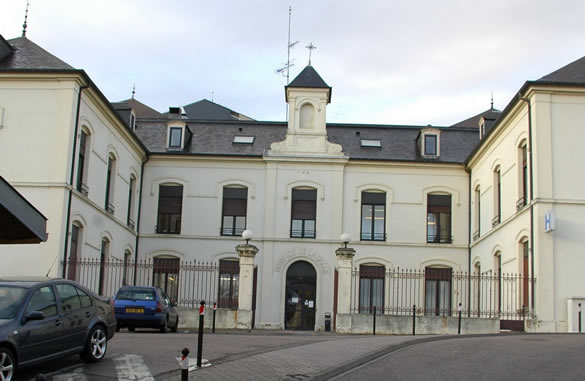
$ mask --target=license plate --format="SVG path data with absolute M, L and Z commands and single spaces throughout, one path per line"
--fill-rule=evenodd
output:
M 144 309 L 142 308 L 126 308 L 126 313 L 144 313 Z

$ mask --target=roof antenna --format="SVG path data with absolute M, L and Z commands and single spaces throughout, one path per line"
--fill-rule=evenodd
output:
M 132 99 L 136 98 L 135 97 L 135 91 L 136 93 L 135 88 L 135 84 L 133 85 L 132 94 Z
M 214 102 L 214 91 L 212 91 L 211 98 L 211 102 Z
M 287 81 L 287 85 L 289 84 L 290 72 L 290 67 L 294 66 L 294 63 L 291 63 L 290 56 L 290 52 L 292 47 L 293 47 L 300 42 L 298 41 L 291 43 L 290 40 L 291 20 L 292 8 L 293 7 L 289 6 L 289 17 L 288 32 L 287 55 L 287 61 L 285 65 L 281 68 L 276 70 L 277 73 L 286 74 Z
M 312 42 L 307 46 L 306 47 L 309 51 L 309 60 L 308 65 L 311 66 L 311 56 L 312 50 L 316 49 L 317 48 L 316 46 L 312 44 Z
M 494 110 L 494 106 L 493 95 L 493 91 L 492 89 L 491 96 L 491 106 L 490 110 Z
M 28 15 L 29 1 L 27 0 L 27 3 L 26 8 L 24 21 L 22 33 L 22 37 L 26 37 L 27 19 Z

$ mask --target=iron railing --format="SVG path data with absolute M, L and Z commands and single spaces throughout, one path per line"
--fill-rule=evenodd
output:
M 130 261 L 125 261 L 113 258 L 106 260 L 86 258 L 62 262 L 62 266 L 66 266 L 68 277 L 80 283 L 99 295 L 113 297 L 119 288 L 124 285 L 151 286 L 158 286 L 164 289 L 172 300 L 182 307 L 198 307 L 201 300 L 205 300 L 207 305 L 212 305 L 217 302 L 219 291 L 219 265 L 215 263 L 188 261 L 180 261 L 176 259 L 163 259 Z M 237 299 L 234 306 L 222 304 L 223 308 L 237 308 Z
M 460 302 L 463 317 L 494 318 L 505 320 L 520 320 L 533 318 L 533 309 L 529 305 L 529 296 L 534 291 L 535 279 L 518 274 L 482 274 L 450 271 L 452 269 L 440 269 L 428 268 L 427 270 L 389 269 L 382 271 L 371 266 L 363 266 L 352 271 L 351 294 L 351 313 L 372 313 L 375 306 L 378 314 L 397 315 L 413 315 L 413 306 L 416 306 L 416 316 L 457 316 Z

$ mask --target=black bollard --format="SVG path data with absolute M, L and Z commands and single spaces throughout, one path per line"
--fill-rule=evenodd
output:
M 458 334 L 461 334 L 461 326 L 462 312 L 462 308 L 461 303 L 459 303 L 458 310 Z
M 376 333 L 376 306 L 374 306 L 373 311 L 373 335 L 377 334 Z
M 413 328 L 412 335 L 416 335 L 415 334 L 416 319 L 415 321 L 416 314 L 416 305 L 413 305 Z
M 189 360 L 188 356 L 190 352 L 188 348 L 184 348 L 181 352 L 182 356 L 181 363 L 181 381 L 188 381 L 188 376 Z
M 202 300 L 200 303 L 200 307 L 199 311 L 200 315 L 199 322 L 198 343 L 197 358 L 197 367 L 201 368 L 202 361 L 202 357 L 203 335 L 204 319 L 205 305 L 205 301 Z
M 213 306 L 213 311 L 212 328 L 212 333 L 215 333 L 215 331 L 216 317 L 217 303 L 214 303 Z
M 579 303 L 578 306 L 579 306 L 578 319 L 578 328 L 580 334 L 582 331 L 582 318 L 581 303 Z

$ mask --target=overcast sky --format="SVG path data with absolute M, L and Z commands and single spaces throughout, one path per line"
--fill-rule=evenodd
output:
M 427 125 L 450 125 L 489 108 L 492 90 L 496 109 L 503 109 L 525 81 L 537 79 L 585 55 L 585 0 L 362 0 L 289 0 L 206 1 L 170 0 L 30 0 L 27 37 L 74 67 L 84 69 L 111 102 L 129 99 L 134 83 L 138 100 L 160 111 L 206 98 L 258 120 L 285 121 L 284 77 L 275 72 L 287 62 L 288 7 L 292 6 L 291 42 L 300 41 L 291 51 L 291 80 L 308 64 L 308 43 L 318 46 L 312 56 L 312 65 L 333 90 L 332 101 L 327 110 L 327 122 Z M 0 34 L 7 39 L 21 36 L 26 0 L 0 0 Z

